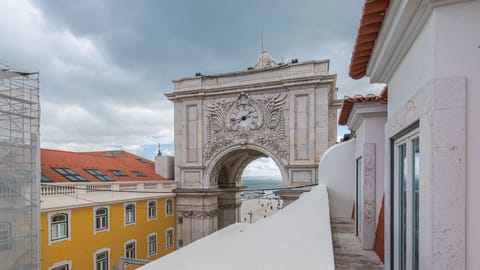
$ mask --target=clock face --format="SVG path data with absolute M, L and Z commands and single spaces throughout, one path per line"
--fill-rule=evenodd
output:
M 250 105 L 246 104 L 240 104 L 233 109 L 230 114 L 230 126 L 235 130 L 245 130 L 254 129 L 258 127 L 259 118 L 259 114 L 256 108 Z

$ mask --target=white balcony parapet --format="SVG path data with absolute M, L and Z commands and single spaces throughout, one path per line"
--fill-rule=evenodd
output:
M 127 191 L 170 191 L 174 188 L 176 188 L 176 182 L 170 182 L 159 181 L 155 182 L 149 181 L 143 182 L 116 182 L 106 183 L 102 182 L 80 183 L 42 183 L 41 190 L 41 197 L 49 197 L 71 195 L 76 195 L 95 192 Z
M 208 270 L 217 269 L 242 270 L 247 269 L 268 269 L 283 270 L 300 269 L 304 270 L 313 269 L 331 270 L 335 269 L 330 223 L 328 194 L 326 186 L 322 185 L 313 188 L 311 192 L 305 193 L 296 201 L 274 215 L 252 224 L 244 223 L 236 223 L 184 247 L 138 269 L 144 270 L 163 269 L 177 270 L 182 269 Z
M 173 189 L 176 188 L 176 182 L 170 181 L 145 181 L 141 182 L 92 182 L 70 183 L 42 183 L 41 188 L 41 212 L 52 211 L 75 207 L 90 207 L 92 206 L 135 201 L 140 200 L 166 198 L 174 197 Z

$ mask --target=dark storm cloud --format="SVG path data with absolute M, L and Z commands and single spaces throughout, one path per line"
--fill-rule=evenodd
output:
M 256 57 L 260 52 L 260 30 L 264 28 L 264 46 L 279 60 L 304 55 L 308 49 L 311 55 L 319 45 L 346 42 L 353 45 L 353 40 L 360 17 L 362 1 L 260 1 L 256 0 L 236 1 L 66 1 L 40 1 L 33 1 L 44 13 L 46 18 L 56 27 L 65 27 L 77 36 L 93 39 L 101 46 L 102 51 L 111 61 L 125 69 L 134 72 L 140 72 L 161 85 L 163 91 L 171 89 L 170 80 L 179 77 L 192 76 L 195 72 L 214 73 L 244 69 L 255 64 Z M 324 58 L 331 57 L 325 53 Z
M 270 51 L 276 61 L 296 59 L 301 61 L 331 59 L 330 73 L 338 73 L 339 96 L 355 94 L 367 86 L 366 81 L 352 81 L 347 75 L 349 62 L 361 13 L 362 0 L 315 1 L 257 0 L 227 1 L 176 0 L 166 1 L 88 0 L 76 1 L 19 0 L 15 1 L 0 1 L 0 41 L 0 62 L 8 62 L 27 70 L 40 70 L 42 111 L 41 134 L 42 147 L 60 148 L 70 150 L 99 150 L 109 148 L 122 148 L 139 153 L 154 153 L 157 143 L 169 145 L 173 144 L 173 106 L 162 94 L 173 89 L 171 80 L 191 76 L 198 72 L 210 74 L 242 70 L 254 65 L 261 50 L 260 31 L 264 32 L 264 47 Z M 258 168 L 269 165 L 263 161 L 256 164 Z

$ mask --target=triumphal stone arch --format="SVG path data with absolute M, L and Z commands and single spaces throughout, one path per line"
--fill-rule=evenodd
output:
M 217 230 L 240 220 L 241 190 L 240 179 L 244 169 L 252 161 L 260 157 L 270 157 L 275 161 L 281 172 L 284 186 L 297 186 L 317 183 L 318 167 L 321 156 L 328 147 L 336 142 L 336 125 L 338 104 L 336 104 L 336 75 L 329 75 L 329 60 L 284 64 L 275 64 L 267 52 L 263 52 L 254 69 L 208 76 L 203 75 L 175 80 L 173 92 L 165 95 L 174 103 L 175 141 L 175 178 L 179 184 L 177 191 L 177 237 L 179 246 L 192 242 Z

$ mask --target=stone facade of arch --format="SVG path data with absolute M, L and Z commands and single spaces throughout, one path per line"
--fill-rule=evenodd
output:
M 178 217 L 177 238 L 180 244 L 187 244 L 239 220 L 240 216 L 240 178 L 246 166 L 253 160 L 259 157 L 270 157 L 275 161 L 281 172 L 284 186 L 294 186 L 317 183 L 318 164 L 323 153 L 328 147 L 336 142 L 336 126 L 338 103 L 336 99 L 336 75 L 328 75 L 329 61 L 310 61 L 301 63 L 277 65 L 273 67 L 214 75 L 179 79 L 174 81 L 175 87 L 173 92 L 166 95 L 174 104 L 175 132 L 175 178 L 178 182 L 177 197 L 177 213 Z

